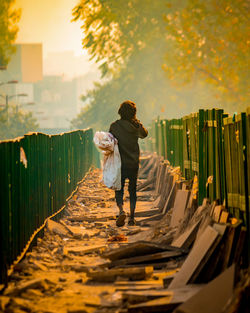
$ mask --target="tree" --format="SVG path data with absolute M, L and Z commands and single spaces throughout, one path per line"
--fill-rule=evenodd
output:
M 205 2 L 200 0 L 182 0 L 178 1 L 168 0 L 143 1 L 137 0 L 124 1 L 120 0 L 82 0 L 73 10 L 74 20 L 81 20 L 84 34 L 83 47 L 87 49 L 92 58 L 98 62 L 103 75 L 109 77 L 110 81 L 98 86 L 87 94 L 84 99 L 88 98 L 89 104 L 72 123 L 73 127 L 82 123 L 86 126 L 103 126 L 115 115 L 117 105 L 122 101 L 128 98 L 135 101 L 141 106 L 140 110 L 147 122 L 158 116 L 170 118 L 181 116 L 205 107 L 224 107 L 230 112 L 235 111 L 230 101 L 234 104 L 237 98 L 237 106 L 245 104 L 245 98 L 246 70 L 242 68 L 245 63 L 245 49 L 240 55 L 240 37 L 245 38 L 246 31 L 241 22 L 235 39 L 239 48 L 235 49 L 233 59 L 226 41 L 234 37 L 232 32 L 229 39 L 226 34 L 227 24 L 223 20 L 223 15 L 213 8 L 217 2 L 221 5 L 234 0 L 209 0 Z M 225 45 L 220 55 L 226 55 L 222 60 L 210 57 L 213 52 L 200 52 L 201 49 L 212 49 L 217 39 L 225 37 Z M 245 14 L 245 9 L 242 3 L 240 10 Z M 164 75 L 163 68 L 168 75 Z M 238 78 L 242 83 L 237 83 Z
M 205 1 L 201 0 L 188 0 L 186 4 L 181 9 L 176 1 L 170 0 L 169 5 L 172 11 L 165 16 L 167 34 L 167 40 L 173 49 L 167 51 L 164 68 L 168 73 L 170 78 L 180 82 L 189 82 L 195 77 L 199 79 L 204 79 L 215 86 L 218 94 L 222 94 L 222 100 L 230 101 L 239 106 L 244 110 L 247 105 L 248 99 L 249 43 L 248 37 L 249 31 L 249 12 L 250 6 L 248 1 L 240 0 L 209 0 Z M 175 51 L 174 55 L 171 51 Z
M 180 89 L 171 87 L 167 82 L 166 75 L 161 69 L 163 58 L 162 48 L 158 44 L 159 50 L 157 51 L 153 46 L 149 48 L 131 56 L 127 63 L 127 66 L 121 69 L 118 75 L 114 75 L 112 79 L 103 84 L 96 84 L 95 88 L 89 91 L 86 95 L 82 97 L 83 101 L 88 104 L 72 122 L 72 128 L 81 128 L 92 127 L 97 130 L 108 130 L 110 122 L 118 118 L 117 112 L 118 110 L 118 105 L 126 99 L 135 101 L 138 108 L 138 116 L 144 123 L 148 124 L 159 115 L 162 117 L 180 117 L 180 111 L 182 115 L 190 113 L 190 106 L 195 111 L 199 109 L 200 103 L 206 106 L 215 105 L 216 102 L 211 95 L 211 90 L 201 84 L 196 83 L 193 89 L 189 85 Z
M 32 113 L 30 112 L 25 112 L 21 110 L 16 111 L 15 107 L 11 106 L 9 112 L 8 117 L 7 114 L 6 109 L 2 109 L 0 112 L 0 140 L 11 139 L 21 136 L 25 134 L 30 131 L 36 131 L 39 125 L 37 123 L 37 119 L 33 117 Z
M 122 66 L 125 65 L 130 56 L 145 48 L 152 41 L 156 42 L 157 38 L 161 38 L 164 31 L 165 25 L 163 18 L 163 14 L 166 9 L 166 1 L 158 0 L 133 0 L 129 1 L 117 0 L 81 0 L 77 6 L 73 10 L 74 21 L 79 20 L 83 21 L 82 28 L 84 32 L 83 47 L 87 49 L 92 58 L 99 62 L 103 75 L 108 73 L 112 74 Z
M 15 2 L 15 0 L 1 0 L 0 3 L 0 68 L 2 65 L 2 67 L 7 65 L 10 59 L 11 54 L 15 52 L 15 49 L 13 45 L 17 36 L 18 28 L 17 24 L 20 18 L 21 11 L 19 10 L 14 9 L 13 6 Z

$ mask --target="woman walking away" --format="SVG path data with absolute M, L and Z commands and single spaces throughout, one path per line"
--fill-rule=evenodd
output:
M 126 215 L 123 209 L 123 200 L 125 179 L 127 178 L 129 181 L 129 187 L 128 187 L 130 199 L 130 217 L 128 223 L 129 227 L 135 225 L 134 215 L 136 206 L 136 192 L 137 178 L 139 166 L 139 154 L 140 154 L 138 142 L 138 138 L 145 138 L 148 134 L 148 132 L 136 117 L 136 104 L 131 101 L 124 101 L 120 106 L 118 113 L 121 118 L 111 124 L 109 132 L 113 134 L 113 136 L 117 138 L 118 142 L 118 146 L 121 158 L 121 189 L 115 192 L 116 203 L 119 208 L 119 215 L 116 221 L 116 224 L 119 228 L 125 224 Z

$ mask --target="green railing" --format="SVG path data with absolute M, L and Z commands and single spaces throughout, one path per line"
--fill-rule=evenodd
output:
M 220 203 L 225 203 L 226 206 L 233 215 L 244 220 L 245 224 L 249 223 L 249 204 L 250 168 L 250 109 L 245 113 L 238 114 L 233 118 L 229 116 L 219 109 L 213 109 L 209 110 L 199 110 L 199 112 L 182 117 L 182 119 L 164 120 L 157 119 L 154 124 L 154 130 L 151 141 L 154 142 L 154 151 L 168 159 L 173 166 L 180 166 L 183 174 L 188 180 L 197 174 L 199 179 L 199 202 L 200 204 L 205 196 L 212 200 L 219 200 Z
M 32 133 L 16 139 L 7 141 L 0 141 L 0 171 L 1 175 L 0 202 L 0 233 L 1 237 L 0 244 L 0 259 L 1 273 L 0 282 L 6 282 L 7 274 L 7 270 L 22 252 L 33 233 L 44 223 L 45 219 L 54 214 L 64 205 L 66 199 L 76 187 L 77 183 L 82 179 L 92 164 L 99 166 L 98 153 L 93 143 L 93 133 L 91 129 L 68 132 L 58 135 L 47 135 L 40 133 Z

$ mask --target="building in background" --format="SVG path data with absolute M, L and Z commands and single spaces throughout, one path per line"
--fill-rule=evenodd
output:
M 11 96 L 17 94 L 28 94 L 24 97 L 13 97 L 11 101 L 18 105 L 34 102 L 34 84 L 43 79 L 43 62 L 42 43 L 33 43 L 31 44 L 15 44 L 16 52 L 12 56 L 10 61 L 5 70 L 0 71 L 0 82 L 6 82 L 14 80 L 19 82 L 17 83 L 19 84 L 3 85 L 1 89 L 1 93 L 7 94 Z
M 74 57 L 74 53 L 70 51 L 53 53 L 43 61 L 43 53 L 42 44 L 16 44 L 16 51 L 6 69 L 0 71 L 0 82 L 6 82 L 12 80 L 17 80 L 18 84 L 2 85 L 0 93 L 11 95 L 20 94 L 28 94 L 24 97 L 12 97 L 10 105 L 12 104 L 24 109 L 32 112 L 37 119 L 41 129 L 69 129 L 71 120 L 79 113 L 84 104 L 81 100 L 81 95 L 94 86 L 94 81 L 100 81 L 100 73 L 93 67 L 88 67 L 88 73 L 84 75 L 80 75 L 81 71 L 86 73 L 86 68 L 81 68 L 84 64 L 84 58 L 78 56 Z M 43 66 L 48 66 L 43 73 Z M 31 106 L 25 104 L 35 104 Z
M 37 117 L 40 118 L 40 128 L 69 128 L 70 120 L 75 116 L 77 112 L 76 101 L 76 84 L 72 81 L 64 81 L 62 76 L 45 76 L 42 81 L 35 84 L 34 89 L 34 99 L 36 103 L 40 103 L 37 107 Z
M 23 83 L 35 83 L 43 79 L 43 62 L 42 43 L 35 43 L 33 44 L 19 44 L 15 45 L 16 47 L 16 53 L 12 57 L 10 62 L 7 67 L 6 74 L 11 79 L 15 79 Z

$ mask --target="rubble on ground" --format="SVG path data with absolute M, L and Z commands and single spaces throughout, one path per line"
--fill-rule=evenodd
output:
M 197 206 L 196 196 L 191 184 L 182 177 L 179 168 L 172 168 L 169 163 L 156 155 L 142 157 L 142 165 L 139 172 L 138 189 L 138 200 L 136 214 L 136 226 L 116 227 L 115 222 L 117 211 L 114 200 L 114 192 L 106 188 L 100 181 L 100 170 L 92 170 L 79 187 L 77 193 L 68 201 L 64 216 L 59 220 L 49 220 L 44 231 L 44 238 L 37 238 L 37 244 L 15 268 L 11 276 L 8 286 L 0 297 L 0 312 L 77 313 L 95 313 L 171 312 L 180 313 L 203 312 L 243 312 L 245 291 L 249 289 L 249 274 L 239 270 L 246 232 L 240 221 L 229 217 L 223 206 L 204 200 L 201 206 Z M 127 201 L 124 210 L 129 213 Z M 242 311 L 232 310 L 238 306 Z M 244 300 L 236 302 L 240 296 Z

